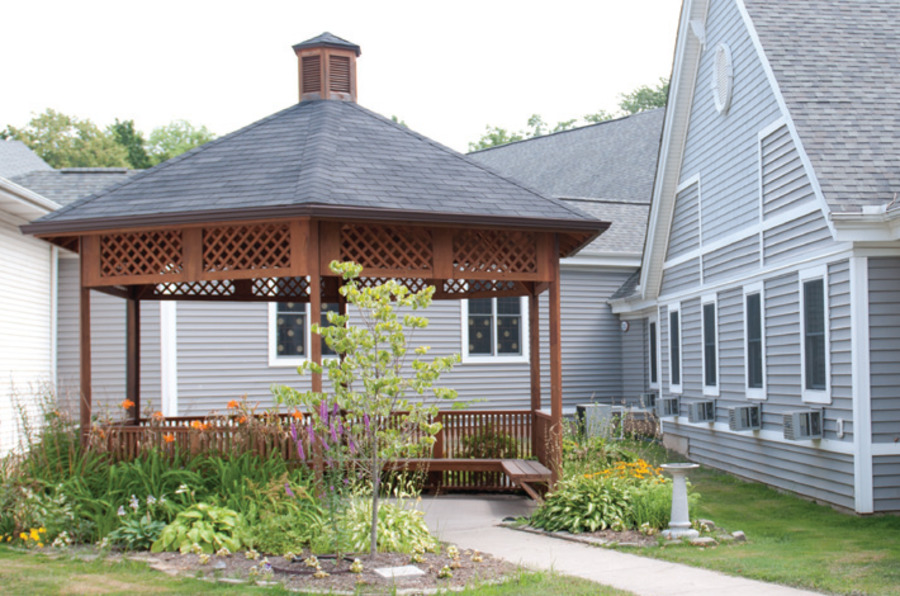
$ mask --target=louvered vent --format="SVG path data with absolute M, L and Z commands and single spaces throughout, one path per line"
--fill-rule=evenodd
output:
M 330 72 L 329 79 L 329 90 L 332 92 L 347 93 L 351 93 L 351 89 L 350 58 L 343 56 L 337 56 L 333 55 L 329 57 L 329 68 Z
M 727 112 L 730 106 L 732 96 L 733 80 L 733 72 L 732 55 L 728 44 L 721 43 L 716 47 L 715 51 L 711 85 L 712 89 L 715 106 L 717 111 L 723 114 Z
M 321 93 L 322 89 L 321 80 L 321 57 L 318 55 L 306 56 L 302 58 L 302 93 Z

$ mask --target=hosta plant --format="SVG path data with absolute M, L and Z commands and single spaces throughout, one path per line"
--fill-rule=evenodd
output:
M 535 512 L 531 519 L 531 525 L 549 531 L 567 531 L 573 533 L 591 532 L 605 529 L 622 523 L 628 513 L 630 497 L 627 484 L 618 479 L 587 475 L 580 475 L 560 481 L 552 493 L 548 493 L 544 502 Z
M 153 543 L 151 550 L 155 552 L 177 550 L 182 553 L 199 552 L 211 554 L 224 547 L 235 553 L 240 547 L 240 541 L 237 535 L 240 519 L 237 513 L 229 508 L 211 506 L 205 503 L 199 503 L 178 514 L 173 522 L 164 528 L 158 540 Z

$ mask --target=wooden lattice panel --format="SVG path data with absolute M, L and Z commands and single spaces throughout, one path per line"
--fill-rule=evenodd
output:
M 536 238 L 533 233 L 512 231 L 482 230 L 461 230 L 454 235 L 453 243 L 454 269 L 459 272 L 504 273 L 536 273 L 538 260 Z
M 157 296 L 169 296 L 174 297 L 178 296 L 191 297 L 223 297 L 232 296 L 235 290 L 233 282 L 226 280 L 213 280 L 209 281 L 181 282 L 164 283 L 158 284 L 154 287 L 153 295 Z
M 305 277 L 284 277 L 280 278 L 269 278 L 253 279 L 251 288 L 254 296 L 268 297 L 281 299 L 284 298 L 305 299 L 299 301 L 304 301 L 309 298 L 309 280 Z
M 182 238 L 180 231 L 167 231 L 151 231 L 102 235 L 99 242 L 100 272 L 101 278 L 148 275 L 177 275 L 183 271 Z
M 353 261 L 363 266 L 364 270 L 408 270 L 417 271 L 432 270 L 433 251 L 431 234 L 428 230 L 412 227 L 345 224 L 341 230 L 341 259 L 345 261 Z
M 395 281 L 409 289 L 412 292 L 418 292 L 425 288 L 428 284 L 424 279 L 418 278 L 395 278 Z M 362 287 L 374 287 L 386 282 L 392 278 L 380 277 L 367 277 L 363 278 L 360 278 L 358 283 Z
M 516 290 L 518 286 L 516 282 L 512 281 L 484 280 L 474 280 L 453 279 L 445 281 L 443 287 L 444 293 L 452 295 L 463 295 L 475 293 L 500 292 L 506 292 Z
M 259 224 L 253 225 L 218 227 L 204 229 L 203 240 L 203 268 L 205 272 L 288 268 L 290 264 L 290 232 L 288 224 Z

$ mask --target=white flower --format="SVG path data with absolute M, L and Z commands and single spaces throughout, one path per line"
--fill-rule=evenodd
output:
M 150 495 L 149 494 L 146 498 L 146 502 L 147 506 L 151 506 L 155 504 L 157 500 L 154 496 Z
M 182 485 L 181 483 L 177 489 L 176 488 L 175 494 L 183 494 L 188 492 L 189 488 L 186 484 L 182 483 Z
M 126 512 L 124 506 L 120 506 L 118 509 L 117 514 L 120 517 L 122 517 L 126 515 Z
M 162 504 L 166 503 L 167 501 L 164 495 L 162 495 L 159 499 L 159 503 Z
M 140 504 L 138 500 L 135 495 L 132 494 L 131 497 L 129 505 L 134 511 L 138 511 Z

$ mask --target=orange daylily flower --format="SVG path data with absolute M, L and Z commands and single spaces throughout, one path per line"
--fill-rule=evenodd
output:
M 129 409 L 135 406 L 135 403 L 129 399 L 126 398 L 126 399 L 121 402 L 120 406 L 124 409 Z
M 152 414 L 152 419 L 157 421 L 161 420 L 165 417 L 164 416 L 161 411 L 157 411 Z
M 170 443 L 175 441 L 175 436 L 171 433 L 164 435 L 164 440 L 166 443 Z
M 191 422 L 191 428 L 201 431 L 208 429 L 210 424 L 199 421 L 196 420 Z
M 232 400 L 228 402 L 227 407 L 229 409 L 235 409 L 239 408 L 239 404 L 237 400 Z
M 290 415 L 295 419 L 300 420 L 303 418 L 303 414 L 300 410 L 296 410 Z
M 244 424 L 247 420 L 247 417 L 245 416 L 241 416 L 238 420 L 239 425 L 240 424 Z

